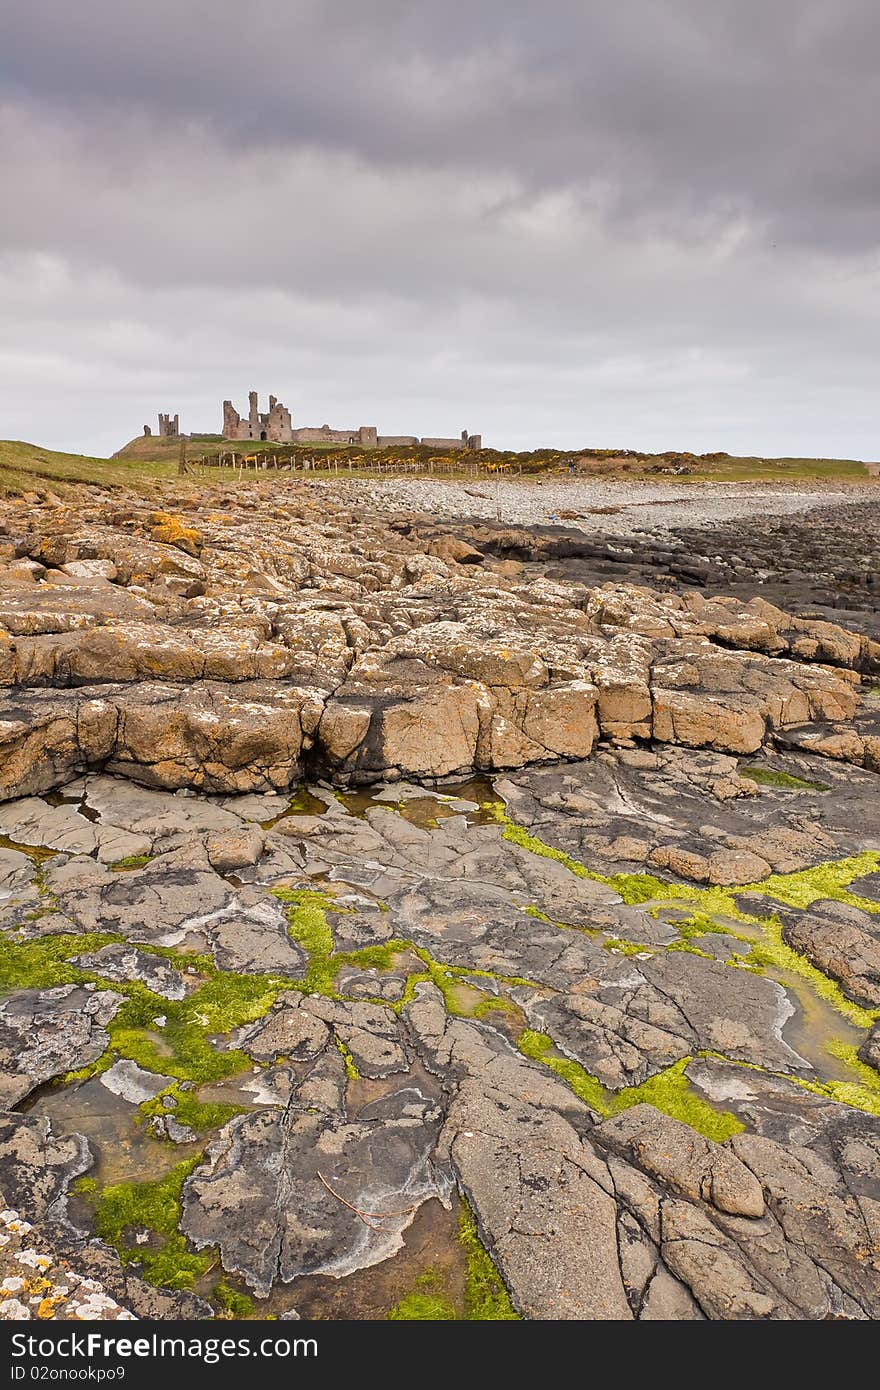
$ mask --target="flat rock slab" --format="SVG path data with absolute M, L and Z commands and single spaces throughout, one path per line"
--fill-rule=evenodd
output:
M 20 990 L 0 1004 L 0 1099 L 6 1107 L 16 1104 L 43 1082 L 96 1061 L 108 1046 L 109 1036 L 104 1025 L 110 1022 L 125 1001 L 123 996 L 110 990 L 90 990 L 74 984 L 44 991 Z
M 72 854 L 95 854 L 102 862 L 111 863 L 150 852 L 152 841 L 145 835 L 132 833 L 117 826 L 96 824 L 80 814 L 75 806 L 70 804 L 51 805 L 37 796 L 0 805 L 0 833 L 25 844 L 48 847 Z
M 99 775 L 87 778 L 83 787 L 84 804 L 97 816 L 99 822 L 115 825 L 150 836 L 154 840 L 189 831 L 233 830 L 240 827 L 241 818 L 230 810 L 214 804 L 203 797 L 182 796 L 172 792 L 148 789 L 120 778 Z M 233 798 L 244 802 L 250 798 Z
M 343 1275 L 380 1263 L 398 1250 L 419 1206 L 431 1197 L 446 1197 L 449 1182 L 431 1161 L 441 1118 L 433 1103 L 407 1087 L 371 1107 L 369 1119 L 348 1117 L 344 1110 L 345 1069 L 336 1049 L 326 1055 L 294 1090 L 287 1108 L 240 1116 L 227 1124 L 206 1151 L 205 1161 L 184 1184 L 181 1228 L 196 1246 L 218 1245 L 225 1270 L 241 1275 L 257 1294 L 265 1297 L 276 1278 L 285 1283 L 305 1274 Z
M 72 957 L 72 964 L 84 970 L 95 973 L 103 979 L 118 982 L 136 981 L 145 985 L 154 993 L 170 1000 L 178 1001 L 183 999 L 187 992 L 184 976 L 165 957 L 142 951 L 133 946 L 111 944 L 92 952 Z
M 171 1085 L 173 1078 L 147 1071 L 128 1059 L 120 1059 L 100 1075 L 99 1081 L 107 1090 L 134 1105 L 138 1105 L 153 1099 L 161 1092 Z
M 67 1194 L 70 1182 L 87 1171 L 93 1162 L 87 1139 L 78 1134 L 59 1135 L 54 1133 L 48 1117 L 2 1111 L 0 1115 L 0 1194 L 6 1204 L 25 1211 L 33 1218 L 63 1219 L 67 1210 Z

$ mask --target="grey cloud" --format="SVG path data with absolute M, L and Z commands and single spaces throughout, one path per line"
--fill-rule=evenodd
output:
M 299 420 L 341 419 L 441 434 L 467 423 L 500 444 L 597 443 L 873 455 L 880 161 L 873 129 L 880 89 L 880 12 L 871 0 L 711 0 L 529 0 L 151 0 L 5 0 L 0 26 L 0 432 L 96 449 L 116 446 L 159 408 L 181 408 L 185 425 L 216 427 L 216 401 L 258 383 L 289 400 Z
M 613 5 L 570 0 L 524 3 L 520 0 L 448 0 L 443 6 L 394 0 L 290 4 L 290 0 L 154 1 L 148 6 L 104 0 L 70 6 L 67 0 L 7 0 L 0 80 L 26 100 L 112 121 L 112 113 L 154 113 L 207 125 L 226 141 L 246 148 L 343 150 L 372 163 L 454 169 L 465 179 L 506 171 L 531 188 L 605 181 L 617 191 L 612 209 L 621 218 L 666 205 L 683 215 L 709 203 L 737 206 L 767 223 L 776 237 L 831 246 L 863 246 L 876 242 L 880 160 L 873 131 L 880 95 L 877 61 L 880 13 L 872 0 L 793 0 L 785 5 L 749 0 L 625 0 Z

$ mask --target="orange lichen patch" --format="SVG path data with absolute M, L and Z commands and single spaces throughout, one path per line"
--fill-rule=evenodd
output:
M 172 545 L 193 556 L 197 556 L 202 548 L 204 541 L 202 533 L 194 527 L 188 526 L 178 517 L 168 513 L 157 511 L 151 514 L 150 519 L 152 526 L 151 539 L 157 542 Z
M 47 1296 L 43 1298 L 35 1311 L 37 1318 L 46 1320 L 54 1318 L 56 1311 L 65 1301 L 65 1295 L 59 1294 Z

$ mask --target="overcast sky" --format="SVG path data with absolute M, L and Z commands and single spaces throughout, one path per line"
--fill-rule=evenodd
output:
M 501 447 L 597 445 L 880 458 L 878 367 L 880 288 L 880 5 L 872 0 L 311 0 L 5 0 L 0 5 L 0 436 L 106 454 L 170 409 L 185 430 L 219 430 L 223 397 L 245 407 L 249 387 L 279 395 L 299 424 L 377 424 L 381 432 L 457 433 L 465 426 Z

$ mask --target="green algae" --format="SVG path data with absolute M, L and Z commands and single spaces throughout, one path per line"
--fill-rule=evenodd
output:
M 634 943 L 621 938 L 613 937 L 606 937 L 603 942 L 603 949 L 628 956 L 634 956 L 653 953 L 653 948 L 638 943 Z
M 338 1034 L 334 1033 L 334 1041 L 337 1048 L 343 1058 L 347 1077 L 351 1080 L 356 1080 L 360 1078 L 360 1073 L 350 1050 Z
M 193 1091 L 183 1090 L 175 1084 L 166 1088 L 155 1097 L 137 1106 L 136 1123 L 143 1123 L 155 1116 L 168 1116 L 199 1133 L 217 1128 L 244 1111 L 246 1107 L 229 1103 L 199 1101 Z M 167 1107 L 162 1102 L 165 1097 L 171 1097 L 176 1103 L 173 1107 Z
M 387 1314 L 387 1320 L 458 1320 L 458 1315 L 454 1305 L 448 1296 L 443 1279 L 437 1271 L 430 1269 L 420 1274 L 415 1281 L 413 1289 L 402 1298 Z
M 774 874 L 760 883 L 737 889 L 736 892 L 760 892 L 794 908 L 809 908 L 816 900 L 833 899 L 874 914 L 880 914 L 880 903 L 851 893 L 848 888 L 853 881 L 880 870 L 880 851 L 868 851 L 836 861 L 827 861 L 808 869 L 786 874 Z
M 21 942 L 13 942 L 4 936 L 0 936 L 0 995 L 19 989 L 46 989 L 60 985 L 85 982 L 97 979 L 95 974 L 70 964 L 70 958 L 99 949 L 105 945 L 119 942 L 123 939 L 117 935 L 104 933 L 90 933 L 81 935 L 63 934 L 41 937 Z
M 388 1320 L 519 1320 L 520 1316 L 515 1310 L 504 1282 L 493 1260 L 481 1241 L 475 1216 L 467 1202 L 462 1198 L 458 1221 L 458 1241 L 465 1259 L 464 1299 L 453 1299 L 442 1273 L 432 1268 L 423 1271 L 416 1279 L 411 1290 L 387 1314 Z
M 408 943 L 397 938 L 388 941 L 360 948 L 351 952 L 339 953 L 334 956 L 333 961 L 337 972 L 343 966 L 350 966 L 363 969 L 375 969 L 381 972 L 393 970 L 398 955 L 408 948 Z
M 744 1126 L 732 1113 L 715 1108 L 697 1095 L 684 1073 L 692 1057 L 685 1057 L 640 1084 L 617 1091 L 610 1090 L 578 1063 L 554 1053 L 555 1044 L 549 1035 L 531 1030 L 524 1030 L 516 1044 L 525 1057 L 540 1062 L 561 1077 L 577 1096 L 604 1118 L 610 1118 L 637 1104 L 647 1103 L 673 1118 L 681 1121 L 710 1139 L 720 1142 L 743 1130 Z
M 804 910 L 820 899 L 830 898 L 872 913 L 880 913 L 880 904 L 851 893 L 848 886 L 855 880 L 880 870 L 880 851 L 868 851 L 787 874 L 773 874 L 761 882 L 729 887 L 700 887 L 666 881 L 646 873 L 603 875 L 590 870 L 567 854 L 548 845 L 512 821 L 501 802 L 489 802 L 483 807 L 503 828 L 503 838 L 535 854 L 564 864 L 575 876 L 601 882 L 615 891 L 627 905 L 651 904 L 650 911 L 656 916 L 665 902 L 693 906 L 690 920 L 673 924 L 684 939 L 710 931 L 740 935 L 734 930 L 711 919 L 721 917 L 758 927 L 765 940 L 752 943 L 748 954 L 730 964 L 790 970 L 807 980 L 821 998 L 859 1028 L 870 1028 L 876 1016 L 850 1001 L 835 982 L 783 941 L 781 924 L 773 912 L 773 901 Z M 742 894 L 759 894 L 769 899 L 767 916 L 740 911 L 735 899 Z
M 851 1082 L 834 1079 L 815 1081 L 797 1075 L 781 1072 L 710 1051 L 698 1054 L 748 1071 L 755 1072 L 781 1080 L 817 1096 L 857 1109 L 869 1114 L 880 1116 L 880 1075 L 858 1057 L 856 1049 L 850 1045 L 835 1039 L 825 1044 L 828 1051 L 852 1067 L 859 1080 Z
M 791 971 L 807 981 L 817 996 L 827 1002 L 838 1012 L 859 1028 L 870 1028 L 875 1020 L 876 1014 L 854 1003 L 845 996 L 839 986 L 806 958 L 784 941 L 782 924 L 776 916 L 759 921 L 764 939 L 752 943 L 750 951 L 741 958 L 743 964 Z
M 103 1062 L 108 1066 L 113 1054 L 129 1058 L 144 1068 L 199 1083 L 217 1081 L 252 1067 L 252 1060 L 240 1050 L 219 1051 L 209 1042 L 210 1035 L 222 1035 L 264 1016 L 272 1006 L 281 990 L 290 986 L 290 982 L 276 977 L 241 975 L 217 972 L 183 1001 L 170 1001 L 134 981 L 118 987 L 129 997 L 109 1027 L 110 1046 Z M 164 1026 L 156 1025 L 156 1017 L 165 1017 Z
M 161 1179 L 138 1183 L 121 1183 L 106 1187 L 97 1198 L 94 1214 L 94 1227 L 97 1235 L 115 1248 L 124 1264 L 138 1263 L 144 1278 L 152 1284 L 178 1290 L 192 1288 L 196 1280 L 209 1269 L 215 1258 L 211 1251 L 192 1253 L 178 1227 L 181 1210 L 181 1194 L 183 1183 L 201 1160 L 200 1154 L 178 1164 Z M 155 1244 L 137 1245 L 133 1234 L 139 1229 L 147 1229 L 156 1240 Z
M 465 1319 L 470 1320 L 519 1320 L 520 1316 L 512 1304 L 509 1293 L 495 1264 L 480 1238 L 476 1218 L 470 1206 L 463 1200 L 459 1215 L 459 1240 L 465 1252 L 467 1263 L 465 1291 Z
M 333 933 L 327 918 L 327 910 L 335 910 L 332 897 L 328 893 L 306 888 L 281 888 L 271 890 L 272 894 L 286 905 L 290 937 L 307 953 L 307 970 L 299 985 L 307 992 L 335 995 L 334 983 L 336 968 L 331 962 L 334 949 Z
M 834 1056 L 845 1063 L 858 1080 L 852 1081 L 829 1080 L 818 1084 L 834 1099 L 880 1117 L 880 1074 L 870 1065 L 861 1059 L 855 1046 L 833 1038 L 827 1045 L 827 1050 Z
M 692 940 L 681 939 L 677 941 L 669 943 L 664 949 L 670 952 L 682 952 L 696 956 L 705 959 L 717 959 L 710 953 L 702 950 L 693 944 Z
M 222 1311 L 217 1316 L 233 1319 L 242 1319 L 252 1317 L 255 1311 L 255 1305 L 253 1299 L 246 1294 L 230 1287 L 225 1281 L 221 1280 L 214 1286 L 212 1298 Z
M 384 971 L 393 969 L 397 957 L 406 952 L 421 960 L 424 969 L 409 972 L 400 1000 L 390 1001 L 378 997 L 367 1001 L 389 1009 L 398 1014 L 414 999 L 417 986 L 422 983 L 432 983 L 441 991 L 448 1013 L 462 1017 L 473 1017 L 473 1010 L 461 1006 L 456 996 L 462 985 L 462 977 L 485 978 L 504 983 L 534 987 L 534 983 L 523 979 L 499 976 L 488 971 L 446 965 L 436 961 L 429 951 L 399 937 L 349 952 L 335 953 L 333 935 L 327 914 L 350 910 L 336 906 L 330 893 L 312 889 L 279 887 L 271 890 L 274 896 L 286 905 L 290 935 L 307 953 L 307 966 L 303 976 L 288 985 L 305 993 L 318 993 L 332 999 L 344 998 L 337 987 L 337 976 L 343 966 Z
M 471 1016 L 477 1019 L 482 1019 L 494 1012 L 498 1012 L 515 1014 L 519 1012 L 518 1006 L 506 998 L 493 995 L 487 995 L 473 1007 Z
M 738 776 L 746 778 L 760 785 L 779 789 L 828 791 L 828 785 L 820 782 L 805 780 L 778 770 L 761 766 L 747 765 L 738 767 Z
M 154 856 L 148 854 L 140 855 L 129 856 L 114 862 L 109 866 L 112 871 L 117 872 L 122 872 L 135 870 L 143 867 L 153 861 Z
M 116 934 L 88 933 L 81 935 L 62 934 L 16 943 L 0 936 L 0 994 L 25 988 L 44 989 L 59 985 L 93 983 L 97 989 L 111 989 L 125 997 L 125 1002 L 108 1025 L 109 1047 L 102 1057 L 85 1068 L 67 1074 L 66 1081 L 83 1079 L 107 1069 L 117 1057 L 125 1057 L 150 1070 L 197 1082 L 215 1081 L 251 1067 L 251 1059 L 239 1051 L 219 1052 L 208 1040 L 209 1035 L 219 1035 L 264 1016 L 288 981 L 275 977 L 240 975 L 220 972 L 209 958 L 198 956 L 176 957 L 172 949 L 150 951 L 189 966 L 195 964 L 209 975 L 202 985 L 182 1001 L 170 1001 L 137 981 L 106 981 L 97 972 L 71 965 L 70 958 L 125 940 Z M 166 1021 L 160 1029 L 155 1020 L 163 1015 Z

